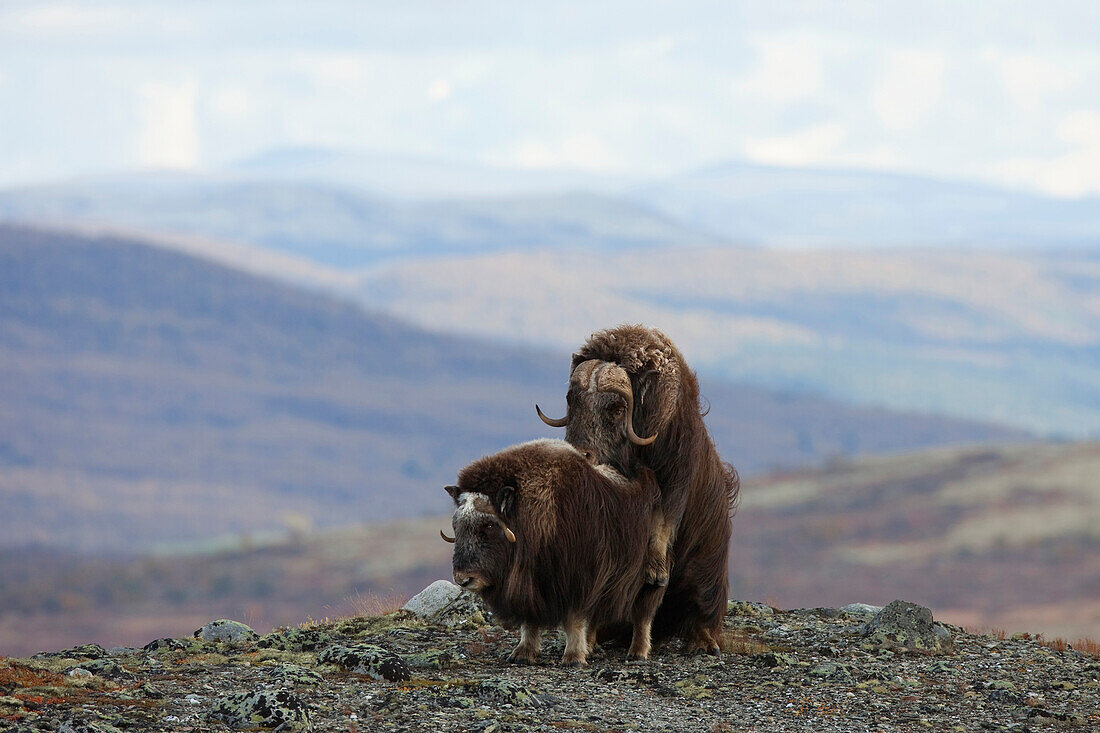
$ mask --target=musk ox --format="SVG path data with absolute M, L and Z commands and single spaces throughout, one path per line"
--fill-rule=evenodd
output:
M 508 661 L 532 663 L 538 656 L 542 629 L 564 627 L 567 641 L 562 661 L 566 665 L 584 665 L 597 628 L 605 624 L 633 624 L 633 638 L 628 654 L 635 659 L 649 656 L 651 622 L 660 598 L 643 579 L 644 552 L 651 512 L 659 494 L 652 472 L 642 470 L 630 481 L 610 467 L 595 465 L 568 443 L 560 440 L 539 440 L 515 446 L 473 462 L 459 473 L 457 486 L 445 487 L 456 504 L 452 522 L 456 537 L 443 539 L 454 543 L 453 568 L 455 582 L 481 596 L 506 627 L 520 626 L 520 640 Z
M 609 464 L 630 478 L 646 467 L 655 473 L 661 496 L 652 520 L 648 541 L 646 579 L 655 585 L 668 584 L 653 624 L 654 639 L 681 636 L 691 650 L 719 651 L 719 634 L 728 596 L 727 559 L 732 514 L 736 507 L 741 482 L 735 469 L 719 457 L 703 421 L 697 379 L 671 341 L 660 331 L 639 325 L 627 325 L 593 333 L 572 359 L 566 418 L 549 419 L 536 407 L 539 415 L 549 426 L 566 427 L 566 440 L 598 462 Z

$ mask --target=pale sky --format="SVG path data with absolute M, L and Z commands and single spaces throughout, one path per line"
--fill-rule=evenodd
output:
M 318 146 L 514 167 L 663 175 L 726 161 L 889 170 L 998 183 L 1063 196 L 1100 195 L 1100 2 L 787 2 L 779 10 L 758 2 L 561 2 L 555 3 L 411 2 L 23 2 L 0 2 L 0 186 L 146 168 L 209 170 L 267 149 L 286 146 Z

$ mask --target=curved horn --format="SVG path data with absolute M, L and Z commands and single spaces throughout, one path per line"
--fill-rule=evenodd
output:
M 658 436 L 657 432 L 648 438 L 640 438 L 633 429 L 633 392 L 624 371 L 621 380 L 611 376 L 602 388 L 602 391 L 613 392 L 623 397 L 626 403 L 625 426 L 628 438 L 636 445 L 647 446 L 654 442 Z
M 567 417 L 556 419 L 549 418 L 543 413 L 536 403 L 536 410 L 539 416 L 544 423 L 552 427 L 565 427 L 568 421 Z
M 512 543 L 516 543 L 517 540 L 515 534 L 506 526 L 502 525 L 506 538 Z
M 440 535 L 445 542 L 451 543 L 455 543 L 457 539 L 449 537 L 444 533 L 442 529 L 440 529 Z

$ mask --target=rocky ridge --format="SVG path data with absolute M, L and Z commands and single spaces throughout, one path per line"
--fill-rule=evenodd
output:
M 1100 659 L 1070 648 L 1054 650 L 1023 634 L 1001 640 L 935 622 L 929 609 L 898 600 L 883 608 L 861 605 L 781 611 L 760 603 L 729 602 L 721 656 L 685 656 L 674 642 L 657 649 L 648 663 L 627 663 L 625 648 L 610 643 L 592 653 L 586 670 L 559 666 L 564 640 L 548 635 L 538 665 L 518 666 L 503 662 L 517 635 L 500 627 L 476 597 L 440 580 L 399 610 L 385 615 L 303 624 L 260 636 L 240 622 L 218 619 L 185 638 L 156 639 L 142 648 L 105 648 L 90 644 L 20 659 L 0 659 L 0 730 L 111 733 L 118 731 L 334 730 L 547 731 L 551 730 L 786 731 L 981 731 L 1100 730 Z

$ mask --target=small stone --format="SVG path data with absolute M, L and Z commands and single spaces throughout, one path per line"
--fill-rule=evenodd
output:
M 78 679 L 87 679 L 93 677 L 93 673 L 86 669 L 80 667 L 70 668 L 67 676 Z
M 258 637 L 255 631 L 245 624 L 229 619 L 218 619 L 207 624 L 194 632 L 193 636 L 204 641 L 213 642 L 246 643 L 257 641 Z
M 402 609 L 430 622 L 443 624 L 449 626 L 455 626 L 469 622 L 475 625 L 485 625 L 486 611 L 481 598 L 447 580 L 437 580 L 409 600 Z

